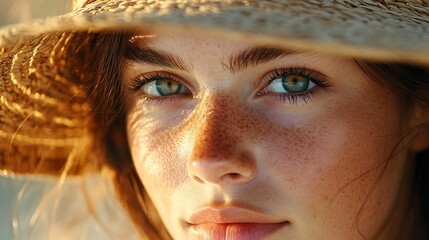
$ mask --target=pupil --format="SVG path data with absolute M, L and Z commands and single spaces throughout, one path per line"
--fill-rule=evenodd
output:
M 307 78 L 300 76 L 294 75 L 290 75 L 292 76 L 284 76 L 282 79 L 282 83 L 285 90 L 290 93 L 298 93 L 306 91 L 309 85 L 309 81 Z
M 156 81 L 156 87 L 158 92 L 163 96 L 175 94 L 179 92 L 180 88 L 181 85 L 175 81 L 162 79 Z

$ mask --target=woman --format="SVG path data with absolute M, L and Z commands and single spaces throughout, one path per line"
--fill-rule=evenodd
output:
M 282 2 L 182 2 L 88 1 L 83 8 L 76 11 L 76 16 L 62 19 L 66 32 L 46 33 L 50 28 L 43 29 L 18 44 L 8 45 L 3 49 L 2 64 L 8 70 L 3 75 L 3 98 L 2 137 L 8 140 L 2 151 L 3 167 L 17 172 L 32 172 L 81 174 L 110 168 L 119 198 L 143 236 L 152 239 L 427 239 L 427 152 L 429 145 L 428 115 L 429 111 L 429 72 L 425 67 L 428 62 L 428 3 L 416 1 L 388 3 L 357 1 L 304 3 L 300 1 Z M 128 26 L 120 32 L 103 32 L 107 27 Z M 74 30 L 78 22 L 80 30 L 93 25 L 90 31 Z M 11 42 L 16 36 L 12 33 L 3 42 Z

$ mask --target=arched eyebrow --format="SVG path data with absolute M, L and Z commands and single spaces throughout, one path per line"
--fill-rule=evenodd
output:
M 158 50 L 145 46 L 144 47 L 135 45 L 131 45 L 126 48 L 124 53 L 124 57 L 129 60 L 140 63 L 145 63 L 158 66 L 177 69 L 189 72 L 190 68 L 184 64 L 184 61 L 180 58 L 169 53 Z
M 243 50 L 228 57 L 228 63 L 223 63 L 221 64 L 232 73 L 236 73 L 249 67 L 259 65 L 296 52 L 288 51 L 284 49 L 258 46 Z M 143 46 L 131 45 L 126 48 L 124 57 L 129 60 L 140 63 L 144 63 L 158 66 L 177 69 L 190 72 L 191 68 L 185 64 L 183 59 L 170 53 L 154 49 L 148 46 Z
M 239 52 L 233 55 L 228 58 L 228 64 L 224 64 L 232 73 L 236 73 L 245 69 L 249 67 L 254 66 L 272 61 L 280 57 L 283 57 L 294 52 L 288 51 L 284 49 L 268 47 L 252 47 Z

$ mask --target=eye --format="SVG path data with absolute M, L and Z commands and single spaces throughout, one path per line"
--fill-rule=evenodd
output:
M 267 92 L 288 93 L 301 93 L 311 89 L 315 87 L 317 85 L 307 77 L 302 76 L 298 75 L 286 75 L 284 76 L 276 77 L 266 88 Z
M 134 90 L 139 90 L 143 91 L 143 93 L 149 97 L 165 97 L 177 95 L 190 95 L 191 93 L 188 87 L 187 87 L 179 80 L 175 78 L 178 78 L 169 74 L 163 74 L 155 73 L 153 74 L 145 75 L 137 77 L 134 81 L 132 88 Z
M 190 92 L 188 88 L 182 84 L 174 80 L 170 79 L 158 79 L 156 80 L 150 81 L 143 85 L 142 88 L 143 92 L 149 95 L 156 96 L 166 96 L 178 94 L 189 94 Z
M 264 77 L 265 87 L 256 95 L 263 95 L 267 94 L 274 95 L 278 97 L 283 101 L 287 100 L 291 103 L 297 103 L 300 99 L 306 103 L 307 101 L 312 99 L 314 92 L 319 88 L 326 88 L 330 86 L 325 75 L 315 71 L 303 68 L 290 68 L 288 69 L 278 69 L 273 71 L 269 73 Z

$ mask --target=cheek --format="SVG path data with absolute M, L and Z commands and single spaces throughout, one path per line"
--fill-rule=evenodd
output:
M 137 111 L 128 116 L 128 137 L 134 164 L 142 182 L 145 188 L 155 203 L 161 202 L 165 202 L 163 198 L 168 198 L 172 192 L 177 190 L 177 187 L 187 180 L 186 167 L 186 162 L 182 161 L 178 161 L 180 153 L 180 146 L 183 139 L 181 135 L 175 134 L 175 130 L 165 131 L 164 125 L 160 126 L 158 121 L 153 121 L 148 118 L 143 118 L 143 112 Z
M 283 186 L 283 199 L 290 199 L 289 204 L 309 221 L 324 222 L 319 227 L 326 231 L 331 228 L 333 232 L 344 232 L 344 228 L 351 228 L 361 213 L 359 221 L 371 219 L 360 226 L 365 233 L 373 234 L 374 226 L 379 226 L 386 217 L 394 201 L 401 174 L 401 165 L 392 160 L 385 172 L 382 179 L 378 179 L 396 143 L 401 131 L 401 124 L 395 116 L 399 116 L 398 110 L 393 104 L 388 105 L 375 98 L 371 99 L 367 97 L 365 101 L 356 102 L 346 101 L 337 107 L 314 116 L 307 116 L 292 127 L 278 126 L 275 132 L 268 133 L 259 146 L 264 149 L 263 164 L 267 176 L 275 176 L 276 181 Z M 367 201 L 366 199 L 376 182 L 378 186 Z M 370 212 L 364 211 L 371 208 Z
M 399 115 L 398 110 L 394 106 L 385 104 L 375 98 L 360 102 L 352 101 L 359 97 L 355 96 L 353 98 L 340 104 L 328 104 L 335 107 L 322 107 L 323 111 L 307 114 L 295 118 L 293 122 L 288 125 L 288 115 L 279 121 L 287 124 L 266 125 L 264 135 L 256 145 L 260 144 L 261 152 L 268 154 L 264 157 L 269 165 L 275 165 L 274 169 L 279 169 L 279 175 L 286 173 L 287 182 L 308 182 L 316 176 L 320 177 L 325 176 L 324 172 L 338 171 L 334 174 L 326 174 L 350 180 L 378 166 L 387 159 L 401 131 L 401 127 L 397 117 Z M 295 178 L 310 179 L 307 181 L 296 181 Z M 274 153 L 274 157 L 268 157 Z

